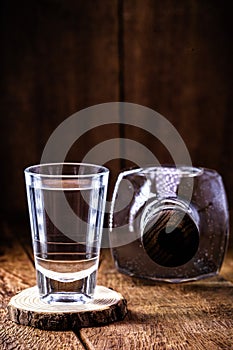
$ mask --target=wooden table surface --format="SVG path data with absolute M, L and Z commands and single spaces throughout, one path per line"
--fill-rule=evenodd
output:
M 84 328 L 77 330 L 65 332 L 55 332 L 45 331 L 25 326 L 18 325 L 7 319 L 6 307 L 11 297 L 25 288 L 35 285 L 35 273 L 30 246 L 25 238 L 25 232 L 23 228 L 11 227 L 5 224 L 1 226 L 0 239 L 0 349 L 90 349 L 99 349 L 103 350 L 116 349 L 160 349 L 171 350 L 204 349 L 208 350 L 233 349 L 233 258 L 231 254 L 227 255 L 219 276 L 191 283 L 175 284 L 167 284 L 147 282 L 130 278 L 117 272 L 108 251 L 104 250 L 101 255 L 101 260 L 97 284 L 112 288 L 123 294 L 128 303 L 128 313 L 123 321 L 96 328 Z

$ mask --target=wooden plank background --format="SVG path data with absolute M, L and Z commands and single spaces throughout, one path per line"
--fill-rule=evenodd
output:
M 220 2 L 216 0 L 184 0 L 178 1 L 166 0 L 162 1 L 152 0 L 103 0 L 99 1 L 87 0 L 48 0 L 32 1 L 0 0 L 1 30 L 0 85 L 1 174 L 1 215 L 10 219 L 27 215 L 23 173 L 23 169 L 30 164 L 38 163 L 47 140 L 54 129 L 69 116 L 81 109 L 100 103 L 118 101 L 132 102 L 150 107 L 165 116 L 176 128 L 184 140 L 190 152 L 193 164 L 213 168 L 222 174 L 227 191 L 231 210 L 233 206 L 233 159 L 232 154 L 233 146 L 232 89 L 233 81 L 232 2 L 227 0 Z M 79 140 L 70 155 L 70 160 L 80 161 L 89 149 L 103 140 L 115 137 L 128 137 L 144 144 L 152 150 L 161 163 L 165 163 L 170 159 L 167 150 L 148 134 L 136 128 L 111 126 L 104 130 L 95 130 Z M 121 163 L 115 161 L 108 164 L 114 174 L 120 171 Z

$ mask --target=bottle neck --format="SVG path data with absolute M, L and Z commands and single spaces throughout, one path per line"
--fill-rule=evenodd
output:
M 160 266 L 169 267 L 177 267 L 185 264 L 192 259 L 197 251 L 199 244 L 199 217 L 196 210 L 185 202 L 176 198 L 167 198 L 169 199 L 155 200 L 147 205 L 142 214 L 141 219 L 141 237 L 143 248 L 151 259 Z

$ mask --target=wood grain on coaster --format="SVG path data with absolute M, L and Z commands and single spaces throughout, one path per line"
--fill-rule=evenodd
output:
M 37 287 L 28 288 L 11 298 L 11 299 L 8 305 L 8 317 L 13 321 L 19 324 L 30 326 L 46 330 L 68 330 L 80 328 L 97 326 L 106 324 L 121 320 L 124 318 L 127 312 L 126 301 L 121 294 L 102 286 L 97 286 L 94 298 L 92 301 L 85 304 L 68 304 L 51 305 L 44 302 L 39 298 Z

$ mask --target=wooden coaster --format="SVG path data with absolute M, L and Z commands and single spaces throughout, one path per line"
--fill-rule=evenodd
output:
M 19 324 L 30 326 L 46 330 L 69 330 L 78 328 L 98 326 L 121 320 L 124 318 L 127 312 L 127 302 L 120 293 L 102 286 L 97 286 L 93 300 L 85 304 L 77 305 L 71 304 L 51 305 L 46 303 L 39 298 L 38 290 L 36 286 L 34 287 L 28 288 L 11 298 L 7 308 L 9 319 Z

